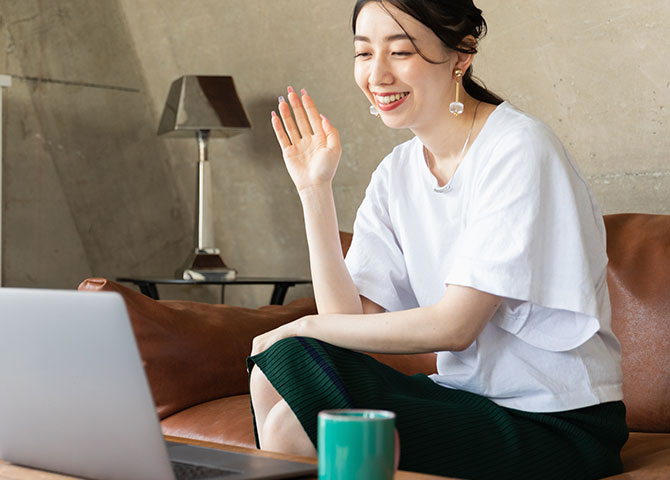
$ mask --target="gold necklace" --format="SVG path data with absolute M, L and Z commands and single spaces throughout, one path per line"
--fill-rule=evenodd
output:
M 473 132 L 474 127 L 478 109 L 481 103 L 481 101 L 479 101 L 476 106 L 475 109 L 471 126 L 467 135 L 465 143 L 461 151 L 460 155 L 462 160 L 463 156 L 465 152 Z

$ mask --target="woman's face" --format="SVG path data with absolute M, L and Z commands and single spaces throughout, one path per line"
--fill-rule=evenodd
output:
M 410 35 L 421 52 L 432 61 L 447 62 L 439 64 L 431 64 L 421 57 L 401 27 L 377 2 L 370 2 L 362 8 L 356 22 L 356 34 L 354 38 L 355 56 L 355 80 L 360 88 L 381 114 L 384 123 L 391 128 L 408 128 L 415 130 L 435 124 L 437 118 L 447 112 L 454 93 L 453 71 L 457 55 L 449 55 L 442 43 L 432 31 L 409 15 L 386 3 L 385 6 Z

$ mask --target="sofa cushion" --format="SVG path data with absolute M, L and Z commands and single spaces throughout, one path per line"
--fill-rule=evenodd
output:
M 250 398 L 248 394 L 244 394 L 210 401 L 177 413 L 166 418 L 161 421 L 161 427 L 164 434 L 179 437 L 207 441 L 224 444 L 255 448 L 255 442 L 253 432 L 253 423 L 250 405 Z
M 273 305 L 256 309 L 182 301 L 156 301 L 138 292 L 106 279 L 86 279 L 78 288 L 84 291 L 112 291 L 120 293 L 125 301 L 157 409 L 158 414 L 161 419 L 179 411 L 200 403 L 223 397 L 248 393 L 248 380 L 245 361 L 251 350 L 253 337 L 290 321 L 317 312 L 313 299 L 299 299 L 287 305 Z
M 627 409 L 627 422 L 630 430 L 645 432 L 670 432 L 670 300 L 670 215 L 619 214 L 604 216 L 607 232 L 607 250 L 609 258 L 608 279 L 613 315 L 613 329 L 622 346 L 623 381 L 624 399 Z

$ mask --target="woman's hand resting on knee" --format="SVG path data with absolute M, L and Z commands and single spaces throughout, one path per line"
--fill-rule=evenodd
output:
M 324 116 L 320 115 L 311 98 L 303 88 L 299 96 L 290 86 L 288 92 L 288 104 L 281 96 L 278 108 L 281 118 L 273 111 L 272 116 L 272 125 L 279 143 L 287 169 L 298 191 L 325 185 L 330 185 L 335 174 L 341 155 L 341 146 L 338 132 Z M 295 120 L 291 116 L 292 108 Z
M 252 356 L 256 355 L 266 350 L 275 343 L 285 338 L 299 336 L 299 330 L 302 320 L 307 317 L 304 317 L 283 325 L 275 329 L 258 336 L 253 339 L 251 355 Z

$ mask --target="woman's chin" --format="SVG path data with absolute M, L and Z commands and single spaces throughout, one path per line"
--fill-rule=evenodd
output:
M 396 129 L 405 129 L 410 127 L 401 119 L 389 116 L 385 117 L 382 113 L 381 119 L 385 126 L 389 128 Z

